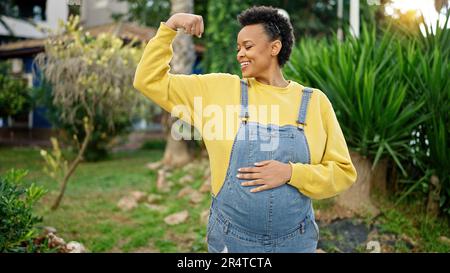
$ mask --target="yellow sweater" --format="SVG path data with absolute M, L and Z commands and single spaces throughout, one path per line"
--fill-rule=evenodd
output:
M 215 73 L 200 75 L 190 75 L 170 74 L 170 64 L 173 54 L 172 43 L 177 33 L 162 22 L 156 34 L 148 43 L 137 67 L 133 86 L 165 110 L 171 112 L 175 106 L 183 105 L 190 111 L 186 114 L 178 113 L 176 116 L 193 125 L 200 131 L 217 132 L 214 136 L 202 137 L 209 155 L 211 174 L 212 194 L 216 196 L 224 182 L 232 148 L 233 141 L 239 127 L 240 85 L 240 76 L 224 73 Z M 314 89 L 307 110 L 305 132 L 310 151 L 311 164 L 304 164 L 296 162 L 289 162 L 292 167 L 292 176 L 288 183 L 310 198 L 321 199 L 332 197 L 347 189 L 356 181 L 357 174 L 351 160 L 344 136 L 335 115 L 332 105 L 325 94 L 318 89 Z M 280 125 L 296 125 L 303 86 L 293 81 L 285 88 L 268 85 L 259 82 L 252 78 L 248 78 L 249 85 L 248 96 L 250 121 L 259 122 L 263 124 L 272 123 Z M 226 114 L 220 115 L 217 110 L 227 113 L 227 106 L 237 107 L 236 115 L 229 119 Z M 278 120 L 274 121 L 269 118 L 272 111 L 272 106 L 278 106 Z M 222 128 L 210 128 L 213 121 L 217 122 Z M 258 107 L 250 107 L 264 105 L 268 106 L 266 113 Z

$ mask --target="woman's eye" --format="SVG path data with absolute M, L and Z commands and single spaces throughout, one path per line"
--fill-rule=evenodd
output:
M 253 46 L 248 46 L 250 47 L 245 47 L 246 50 L 248 50 Z M 241 50 L 239 48 L 235 50 L 238 52 Z

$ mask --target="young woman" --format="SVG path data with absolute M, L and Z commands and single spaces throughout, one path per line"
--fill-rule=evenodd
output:
M 202 17 L 194 14 L 178 13 L 161 23 L 156 35 L 148 42 L 136 72 L 133 86 L 164 109 L 170 112 L 180 105 L 186 107 L 189 111 L 173 111 L 179 117 L 195 126 L 202 134 L 209 156 L 212 181 L 212 200 L 207 231 L 208 252 L 315 252 L 320 234 L 314 216 L 311 199 L 322 199 L 334 196 L 349 188 L 356 180 L 357 175 L 349 154 L 345 139 L 331 104 L 326 95 L 320 90 L 305 87 L 298 83 L 284 78 L 281 69 L 289 58 L 294 41 L 292 27 L 288 19 L 272 7 L 256 6 L 244 11 L 237 17 L 242 27 L 237 36 L 237 60 L 241 65 L 242 77 L 226 73 L 215 73 L 200 75 L 177 75 L 169 73 L 172 54 L 172 43 L 179 27 L 189 34 L 200 37 L 204 30 Z M 229 116 L 230 106 L 238 106 L 238 115 Z

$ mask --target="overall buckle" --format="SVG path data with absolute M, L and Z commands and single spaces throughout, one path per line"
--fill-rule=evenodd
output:
M 304 128 L 306 125 L 306 123 L 298 122 L 297 123 L 297 128 L 301 130 L 304 130 Z

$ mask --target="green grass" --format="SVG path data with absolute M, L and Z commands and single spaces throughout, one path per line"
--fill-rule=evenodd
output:
M 394 234 L 399 235 L 405 234 L 409 236 L 416 236 L 417 232 L 413 225 L 412 221 L 399 211 L 395 210 L 388 210 L 384 212 L 382 218 L 382 222 L 380 230 L 383 233 L 390 233 Z
M 329 199 L 317 200 L 313 200 L 313 206 L 314 210 L 327 210 L 333 207 L 334 203 L 334 199 L 330 198 Z
M 170 252 L 188 251 L 197 252 L 206 252 L 206 246 L 204 240 L 206 226 L 200 223 L 200 213 L 209 207 L 208 193 L 202 203 L 196 205 L 190 204 L 188 198 L 178 199 L 176 195 L 183 186 L 176 183 L 178 179 L 186 174 L 181 170 L 177 170 L 169 180 L 175 182 L 170 193 L 159 193 L 164 197 L 160 204 L 167 206 L 168 210 L 164 212 L 153 211 L 142 205 L 132 211 L 124 212 L 117 207 L 117 202 L 131 191 L 142 191 L 148 193 L 157 193 L 155 185 L 156 181 L 156 173 L 145 168 L 146 163 L 159 160 L 163 154 L 163 150 L 143 150 L 131 152 L 122 152 L 114 154 L 109 160 L 92 163 L 82 163 L 69 182 L 65 195 L 59 209 L 53 212 L 49 208 L 59 192 L 58 183 L 49 178 L 43 171 L 43 161 L 39 153 L 39 149 L 25 148 L 0 148 L 0 172 L 2 173 L 11 168 L 22 168 L 30 170 L 26 182 L 35 182 L 49 190 L 37 206 L 36 214 L 44 216 L 42 225 L 55 227 L 59 235 L 67 241 L 78 241 L 82 243 L 92 252 L 122 252 L 145 251 Z M 175 226 L 168 226 L 163 219 L 169 214 L 188 209 L 190 216 L 185 223 Z M 170 233 L 182 239 L 184 235 L 190 233 L 197 234 L 196 240 L 180 249 L 180 244 L 166 237 Z M 190 185 L 197 189 L 203 183 L 201 174 L 198 170 L 194 176 L 196 180 Z
M 429 216 L 426 212 L 424 206 L 419 199 L 414 202 L 404 202 L 397 206 L 394 206 L 395 201 L 392 197 L 381 199 L 379 204 L 382 213 L 377 221 L 379 227 L 381 232 L 392 234 L 398 237 L 406 235 L 417 243 L 416 251 L 421 252 L 442 252 L 446 253 L 450 252 L 450 244 L 442 241 L 439 239 L 442 235 L 450 239 L 450 225 L 449 220 L 446 216 L 438 217 Z M 408 249 L 402 241 L 397 241 L 395 247 L 395 252 L 404 252 Z
M 390 252 L 429 252 L 450 253 L 450 243 L 441 241 L 440 237 L 444 236 L 450 239 L 450 225 L 449 220 L 445 215 L 437 218 L 427 214 L 422 200 L 417 200 L 414 202 L 404 202 L 395 206 L 395 197 L 385 197 L 377 195 L 373 197 L 381 211 L 381 215 L 374 217 L 369 215 L 363 216 L 361 219 L 371 231 L 375 227 L 380 235 L 384 234 L 388 235 L 394 239 L 394 244 L 386 249 Z M 322 246 L 326 252 L 335 252 L 338 250 L 332 241 L 340 241 L 339 235 L 334 235 L 325 227 L 320 229 Z M 333 199 L 327 199 L 325 200 L 314 200 L 314 206 L 315 210 L 327 211 L 333 208 Z M 416 243 L 413 247 L 404 240 L 405 236 Z M 366 247 L 362 246 L 356 251 L 367 252 Z M 385 246 L 389 242 L 381 241 L 380 243 Z

